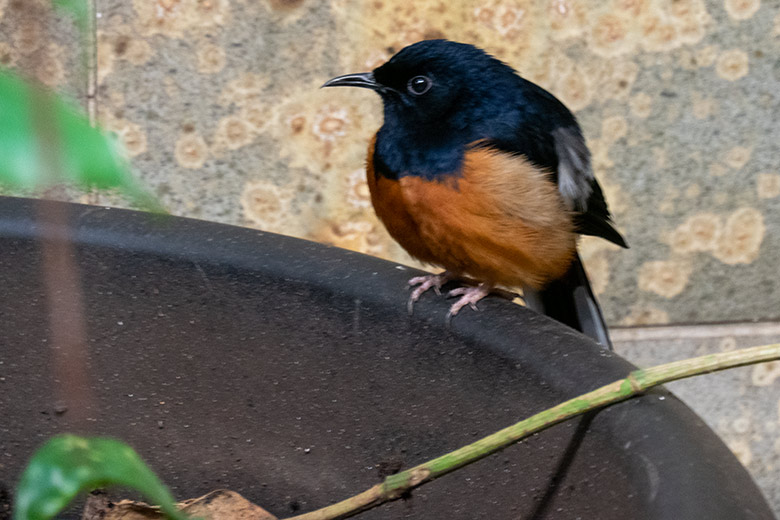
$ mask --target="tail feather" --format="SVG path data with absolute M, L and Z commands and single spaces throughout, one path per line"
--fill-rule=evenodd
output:
M 592 290 L 580 258 L 578 254 L 569 270 L 561 279 L 555 280 L 539 291 L 524 287 L 524 299 L 528 307 L 540 313 L 544 314 L 577 330 L 592 338 L 606 348 L 612 350 L 612 345 L 610 340 L 607 326 L 597 300 Z

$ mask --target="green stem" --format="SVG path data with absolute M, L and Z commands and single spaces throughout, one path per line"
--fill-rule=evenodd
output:
M 90 123 L 93 127 L 97 126 L 98 109 L 97 102 L 98 73 L 97 58 L 97 23 L 96 0 L 86 0 L 87 24 L 85 47 L 87 75 L 86 82 L 86 107 Z
M 291 517 L 286 520 L 332 520 L 349 517 L 382 504 L 399 498 L 409 491 L 425 483 L 490 455 L 532 434 L 579 415 L 633 397 L 661 384 L 694 376 L 732 368 L 780 359 L 780 343 L 708 355 L 631 372 L 627 377 L 567 401 L 481 439 L 471 444 L 402 472 L 387 477 L 384 482 L 348 499 L 315 511 Z

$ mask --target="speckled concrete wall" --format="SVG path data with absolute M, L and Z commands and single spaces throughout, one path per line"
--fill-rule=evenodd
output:
M 86 93 L 86 71 L 82 50 L 78 45 L 79 39 L 77 29 L 68 18 L 50 16 L 49 3 L 41 0 L 31 0 L 25 3 L 18 0 L 0 0 L 0 67 L 20 69 L 48 86 L 56 88 L 79 100 L 84 100 Z
M 598 239 L 582 240 L 583 256 L 610 323 L 628 325 L 780 318 L 775 278 L 780 222 L 780 122 L 780 1 L 756 0 L 509 0 L 404 2 L 343 0 L 98 0 L 98 102 L 101 122 L 120 136 L 138 173 L 173 213 L 247 226 L 318 240 L 407 263 L 412 261 L 394 244 L 372 213 L 362 170 L 366 143 L 381 122 L 380 100 L 370 91 L 317 89 L 323 81 L 336 74 L 372 69 L 402 47 L 423 38 L 445 37 L 481 45 L 560 97 L 579 117 L 595 159 L 595 167 L 616 219 L 633 248 L 623 252 Z M 10 29 L 0 35 L 0 63 L 13 63 L 37 38 Z M 61 44 L 49 43 L 47 82 L 62 85 L 73 61 Z

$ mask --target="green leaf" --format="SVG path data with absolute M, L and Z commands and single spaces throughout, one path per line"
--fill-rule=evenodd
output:
M 87 0 L 53 0 L 53 5 L 57 8 L 67 12 L 75 21 L 77 25 L 82 32 L 86 30 L 88 22 L 89 10 L 88 12 Z
M 187 520 L 186 516 L 176 510 L 173 498 L 167 489 L 152 471 L 147 467 L 134 450 L 123 442 L 108 438 L 85 438 L 67 434 L 54 437 L 35 452 L 23 474 L 17 491 L 14 507 L 14 520 L 45 520 L 51 518 L 68 505 L 78 493 L 109 485 L 118 485 L 131 487 L 143 493 L 148 500 L 160 506 L 162 511 L 170 517 L 179 520 Z
M 76 108 L 47 89 L 29 84 L 13 73 L 0 69 L 0 185 L 13 190 L 30 191 L 45 187 L 53 183 L 72 183 L 82 187 L 117 188 L 137 203 L 148 208 L 159 210 L 159 205 L 135 183 L 118 151 L 117 141 L 89 125 L 88 119 Z
M 29 189 L 44 186 L 55 172 L 45 171 L 44 168 L 57 167 L 65 180 L 84 185 L 95 185 L 99 187 L 123 187 L 132 181 L 122 165 L 115 146 L 102 133 L 91 127 L 86 119 L 73 108 L 43 88 L 30 85 L 14 74 L 3 71 L 0 75 L 0 182 L 16 188 Z M 53 165 L 44 164 L 42 156 L 46 145 L 55 146 L 55 158 L 59 161 Z M 52 143 L 44 143 L 43 130 L 52 138 Z

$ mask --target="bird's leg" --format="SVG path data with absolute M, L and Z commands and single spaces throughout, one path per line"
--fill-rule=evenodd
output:
M 461 287 L 454 289 L 448 293 L 447 297 L 461 296 L 451 307 L 446 317 L 446 321 L 449 323 L 452 317 L 456 315 L 464 306 L 469 305 L 473 310 L 478 311 L 476 303 L 491 293 L 494 289 L 492 285 L 485 283 L 481 283 L 475 287 Z
M 413 311 L 413 306 L 427 289 L 433 288 L 437 295 L 441 295 L 441 287 L 450 280 L 456 278 L 455 274 L 449 271 L 445 271 L 439 274 L 419 276 L 410 279 L 408 283 L 410 288 L 416 286 L 410 296 L 407 305 L 408 313 L 411 315 Z
M 493 287 L 490 292 L 492 294 L 508 300 L 512 301 L 516 298 L 520 298 L 522 301 L 523 296 L 519 293 L 497 287 Z

